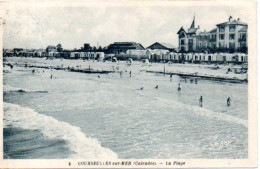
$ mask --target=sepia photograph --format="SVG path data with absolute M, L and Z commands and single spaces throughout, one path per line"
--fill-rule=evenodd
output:
M 256 59 L 256 2 L 252 1 L 201 1 L 195 2 L 161 1 L 147 2 L 127 1 L 99 2 L 89 1 L 84 3 L 75 3 L 58 5 L 43 3 L 30 4 L 20 3 L 16 4 L 9 2 L 2 5 L 3 9 L 0 18 L 2 34 L 2 120 L 2 162 L 12 167 L 11 161 L 36 160 L 66 160 L 64 166 L 85 167 L 127 167 L 131 168 L 140 167 L 189 167 L 196 164 L 180 159 L 197 160 L 232 160 L 221 164 L 228 167 L 232 161 L 238 162 L 245 160 L 251 161 L 240 166 L 255 166 L 256 146 L 256 138 L 251 138 L 257 134 Z M 171 160 L 158 162 L 165 159 Z

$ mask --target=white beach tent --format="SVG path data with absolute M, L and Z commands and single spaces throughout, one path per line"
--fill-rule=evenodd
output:
M 239 62 L 245 62 L 246 58 L 245 60 L 246 54 L 242 53 L 239 54 L 239 60 L 238 58 Z
M 193 61 L 198 61 L 199 57 L 199 54 L 197 53 L 196 52 L 193 56 Z
M 94 57 L 101 61 L 102 60 L 103 60 L 105 56 L 104 52 L 96 52 L 96 57 Z
M 237 60 L 238 58 L 238 56 L 233 54 L 231 54 L 225 53 L 227 54 L 223 54 L 226 55 L 226 61 L 229 62 L 233 62 Z
M 192 59 L 192 55 L 193 54 L 189 53 L 187 55 L 187 61 L 193 60 Z

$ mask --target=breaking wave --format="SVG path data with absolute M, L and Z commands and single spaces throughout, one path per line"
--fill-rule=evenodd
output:
M 6 85 L 4 85 L 3 90 L 5 92 L 14 92 L 27 93 L 31 93 L 29 92 L 34 93 L 48 93 L 48 91 L 44 91 L 30 90 L 19 88 Z
M 32 109 L 9 103 L 4 103 L 4 128 L 12 127 L 33 130 L 37 130 L 41 132 L 44 136 L 50 139 L 61 139 L 66 141 L 68 148 L 74 153 L 68 158 L 77 158 L 108 159 L 117 159 L 117 154 L 107 148 L 102 147 L 99 142 L 99 141 L 93 138 L 89 138 L 85 136 L 85 134 L 81 131 L 79 127 L 73 126 L 65 122 L 59 121 L 49 116 L 44 115 L 36 112 Z

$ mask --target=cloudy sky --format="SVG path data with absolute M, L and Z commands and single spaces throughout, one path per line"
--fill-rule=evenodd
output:
M 188 28 L 191 24 L 195 13 L 196 19 L 196 25 L 200 25 L 202 31 L 206 30 L 208 31 L 214 28 L 217 23 L 226 22 L 231 14 L 235 19 L 239 18 L 246 23 L 249 17 L 248 9 L 243 6 L 226 5 L 224 6 L 210 6 L 199 4 L 185 7 L 181 5 L 176 4 L 168 6 L 137 4 L 129 6 L 124 5 L 122 6 L 104 5 L 100 6 L 70 7 L 66 6 L 60 7 L 17 7 L 6 11 L 3 43 L 4 48 L 12 48 L 16 47 L 29 48 L 45 48 L 49 45 L 56 45 L 61 42 L 63 48 L 70 49 L 82 47 L 84 43 L 89 43 L 93 46 L 101 45 L 103 47 L 115 42 L 126 41 L 132 41 L 140 43 L 145 47 L 155 42 L 166 42 L 177 46 L 177 32 L 181 26 Z

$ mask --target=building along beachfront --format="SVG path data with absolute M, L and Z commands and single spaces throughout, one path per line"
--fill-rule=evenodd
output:
M 234 52 L 240 52 L 247 53 L 248 42 L 247 41 L 247 31 L 248 25 L 240 20 L 239 18 L 236 20 L 232 18 L 232 16 L 229 17 L 228 21 L 223 23 L 217 24 L 215 28 L 208 32 L 205 31 L 201 32 L 199 26 L 195 27 L 195 15 L 191 25 L 186 31 L 182 26 L 177 33 L 179 37 L 178 36 L 179 51 L 182 52 L 225 52 L 233 53 Z

